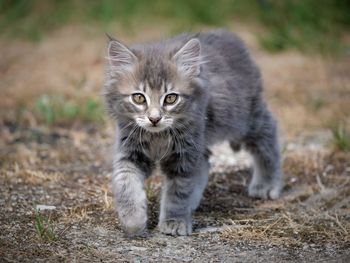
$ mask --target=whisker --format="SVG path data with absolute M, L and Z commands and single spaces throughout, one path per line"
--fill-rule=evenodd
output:
M 141 127 L 140 126 L 139 133 L 139 139 L 142 151 L 145 153 L 146 151 L 143 144 L 142 138 L 144 133 L 144 129 Z
M 170 147 L 171 137 L 169 136 L 169 132 L 167 129 L 165 132 L 160 135 L 163 137 L 165 136 L 168 140 L 167 143 L 166 151 L 165 152 L 159 160 L 161 160 L 168 154 Z
M 136 124 L 135 125 L 132 129 L 130 133 L 127 137 L 125 141 L 123 142 L 122 147 L 123 147 L 130 141 L 130 137 L 131 139 L 136 131 L 137 131 L 138 127 Z

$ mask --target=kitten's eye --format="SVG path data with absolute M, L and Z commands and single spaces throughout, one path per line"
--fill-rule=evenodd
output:
M 168 94 L 165 98 L 164 102 L 166 103 L 164 104 L 174 104 L 176 101 L 178 97 L 178 95 L 176 94 Z
M 140 93 L 136 93 L 132 95 L 132 97 L 133 101 L 137 104 L 141 104 L 140 105 L 145 103 L 146 99 L 145 99 L 144 95 L 143 95 Z

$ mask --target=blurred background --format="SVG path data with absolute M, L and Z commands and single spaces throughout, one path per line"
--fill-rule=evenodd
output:
M 174 1 L 152 0 L 0 0 L 0 223 L 0 258 L 10 261 L 67 261 L 92 261 L 131 260 L 130 244 L 147 247 L 134 253 L 144 254 L 153 251 L 157 261 L 162 253 L 179 253 L 178 258 L 184 257 L 185 250 L 191 253 L 192 249 L 169 249 L 166 242 L 176 242 L 177 238 L 159 242 L 155 237 L 144 242 L 126 240 L 120 230 L 113 207 L 113 199 L 110 187 L 113 126 L 106 115 L 101 94 L 103 85 L 107 38 L 105 33 L 109 33 L 124 43 L 146 42 L 172 36 L 185 31 L 200 32 L 222 27 L 236 33 L 244 40 L 261 70 L 264 82 L 266 101 L 279 122 L 284 175 L 286 184 L 283 198 L 276 201 L 263 201 L 247 198 L 246 189 L 251 169 L 244 152 L 234 156 L 228 147 L 213 148 L 211 177 L 201 206 L 195 215 L 197 229 L 214 226 L 233 226 L 231 230 L 213 232 L 213 238 L 201 234 L 197 241 L 188 237 L 186 246 L 195 248 L 206 261 L 214 247 L 219 249 L 217 255 L 232 255 L 226 244 L 243 242 L 248 253 L 241 254 L 244 258 L 264 255 L 270 262 L 272 250 L 266 248 L 266 244 L 273 245 L 275 249 L 288 248 L 292 259 L 315 257 L 314 261 L 325 260 L 325 256 L 348 254 L 350 226 L 350 28 L 350 0 L 178 0 Z M 154 228 L 157 223 L 158 200 L 161 178 L 156 176 L 146 182 L 150 211 L 149 228 Z M 38 211 L 37 204 L 51 210 Z M 252 240 L 262 246 L 254 247 Z M 287 260 L 283 251 L 281 261 Z M 264 251 L 251 254 L 255 249 Z
M 348 124 L 349 101 L 350 2 L 346 0 L 283 0 L 219 0 L 214 2 L 205 0 L 153 1 L 131 0 L 103 0 L 99 1 L 65 0 L 0 0 L 0 54 L 1 122 L 28 125 L 67 125 L 105 121 L 105 116 L 100 96 L 103 79 L 103 69 L 106 39 L 104 33 L 108 32 L 126 43 L 164 38 L 185 31 L 197 32 L 219 27 L 224 27 L 239 34 L 247 44 L 262 70 L 266 85 L 266 94 L 273 110 L 281 121 L 284 132 L 287 136 L 294 136 L 312 129 L 340 129 L 343 134 Z

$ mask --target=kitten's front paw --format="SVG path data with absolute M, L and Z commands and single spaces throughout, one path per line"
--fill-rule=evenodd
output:
M 130 236 L 138 236 L 142 234 L 143 234 L 147 224 L 147 216 L 146 211 L 141 210 L 133 214 L 131 214 L 127 216 L 119 216 L 119 220 L 122 226 L 126 233 Z
M 251 197 L 265 199 L 270 199 L 274 200 L 278 198 L 280 196 L 282 188 L 282 183 L 274 181 L 272 182 L 261 182 L 257 183 L 253 182 L 249 185 L 248 191 L 248 195 Z
M 175 236 L 179 235 L 183 236 L 192 234 L 192 224 L 191 220 L 179 219 L 168 219 L 159 223 L 158 227 L 160 231 L 161 232 L 168 235 L 171 235 Z

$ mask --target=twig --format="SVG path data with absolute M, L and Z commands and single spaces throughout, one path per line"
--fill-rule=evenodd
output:
M 289 224 L 292 228 L 294 228 L 298 225 L 287 213 L 283 213 L 282 216 L 288 220 Z
M 348 178 L 346 178 L 345 182 L 343 182 L 340 186 L 339 184 L 338 189 L 340 189 L 347 185 L 350 181 L 350 179 Z
M 345 234 L 348 234 L 348 232 L 344 226 L 343 226 L 339 220 L 338 216 L 336 213 L 334 218 L 333 216 L 332 216 L 327 213 L 325 214 L 331 219 L 342 229 Z
M 321 190 L 321 192 L 323 192 L 327 189 L 326 188 L 322 182 L 318 174 L 317 173 L 316 179 L 319 186 Z
M 275 225 L 280 221 L 281 221 L 282 218 L 277 219 L 274 223 L 273 223 L 269 225 L 263 230 L 262 234 L 265 234 L 267 230 L 274 226 Z
M 232 219 L 230 220 L 233 225 L 235 225 L 237 221 L 238 222 L 255 222 L 270 221 L 274 219 L 272 218 L 267 218 L 265 219 L 246 219 L 232 220 Z
M 70 224 L 69 226 L 68 226 L 61 231 L 61 232 L 57 235 L 61 237 L 67 230 L 71 228 Z

